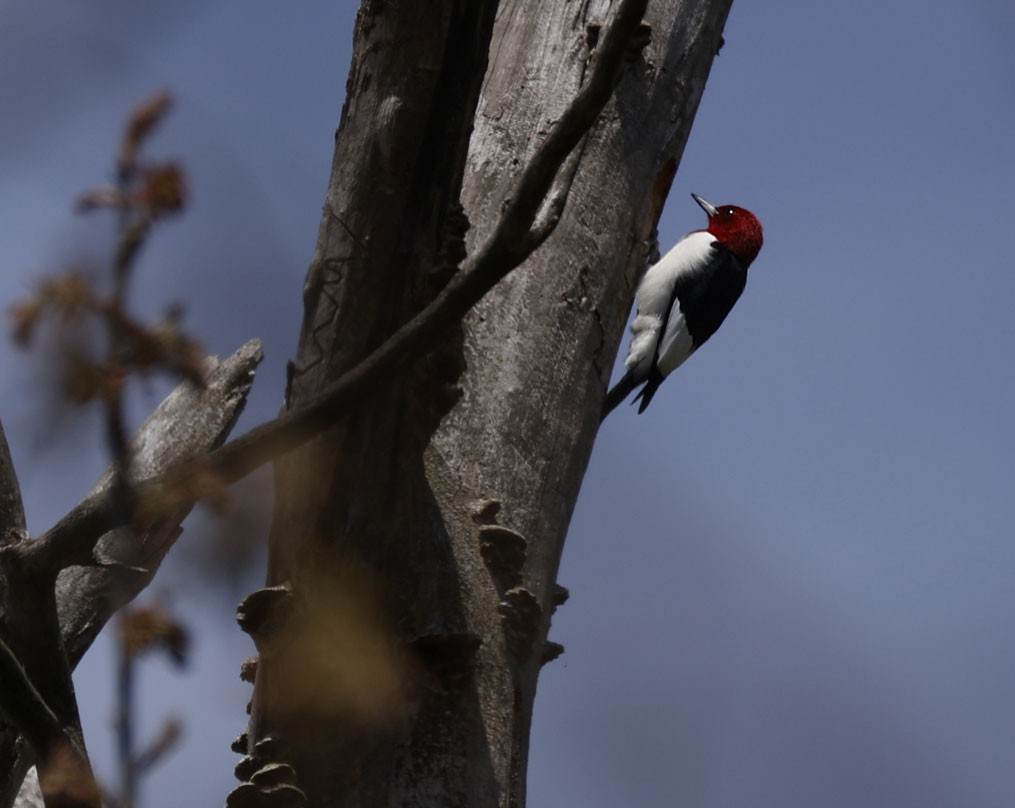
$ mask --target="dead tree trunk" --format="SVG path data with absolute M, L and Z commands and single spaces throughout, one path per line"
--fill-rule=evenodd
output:
M 229 803 L 278 787 L 313 806 L 524 805 L 529 728 L 539 668 L 562 649 L 546 641 L 552 612 L 567 594 L 555 582 L 563 541 L 599 422 L 600 403 L 647 250 L 646 243 L 670 187 L 732 0 L 658 0 L 649 6 L 612 101 L 555 180 L 553 199 L 568 204 L 549 240 L 428 353 L 323 435 L 279 461 L 267 589 L 254 594 L 241 606 L 241 622 L 254 636 L 260 655 L 240 785 Z M 354 52 L 317 251 L 304 288 L 305 320 L 286 398 L 286 408 L 298 408 L 434 297 L 467 252 L 474 253 L 496 228 L 528 161 L 586 81 L 611 3 L 534 0 L 449 0 L 420 4 L 365 1 L 357 20 Z M 282 777 L 255 774 L 272 762 L 291 766 Z M 539 216 L 550 223 L 558 212 L 548 203 Z

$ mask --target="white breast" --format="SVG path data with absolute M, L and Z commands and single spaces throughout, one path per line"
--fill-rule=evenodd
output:
M 659 370 L 664 377 L 678 367 L 693 351 L 693 343 L 673 290 L 678 278 L 704 271 L 712 257 L 714 237 L 706 231 L 695 231 L 680 241 L 657 263 L 648 269 L 636 293 L 637 314 L 632 324 L 633 338 L 625 364 L 628 369 L 636 369 L 639 375 L 647 375 L 657 358 Z

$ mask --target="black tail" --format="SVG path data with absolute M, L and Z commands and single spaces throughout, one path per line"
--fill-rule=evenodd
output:
M 601 422 L 640 384 L 644 383 L 644 386 L 631 402 L 633 404 L 640 401 L 638 411 L 639 415 L 645 410 L 651 401 L 663 378 L 656 368 L 652 368 L 647 379 L 636 377 L 634 370 L 628 371 L 607 394 L 604 401 L 601 417 Z
M 608 391 L 604 401 L 601 416 L 601 423 L 637 386 L 639 382 L 635 379 L 633 369 L 624 375 L 613 388 Z
M 644 380 L 635 377 L 634 369 L 627 372 L 607 394 L 604 401 L 601 416 L 601 422 Z
M 640 400 L 638 411 L 639 414 L 643 413 L 651 401 L 663 378 L 657 369 L 653 368 L 644 386 L 635 398 L 633 399 L 632 404 Z

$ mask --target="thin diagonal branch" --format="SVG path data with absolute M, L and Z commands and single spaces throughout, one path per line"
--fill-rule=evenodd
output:
M 546 240 L 556 227 L 562 215 L 578 168 L 584 155 L 585 146 L 588 139 L 587 134 L 571 153 L 559 171 L 530 229 L 529 237 L 536 249 Z
M 617 7 L 599 43 L 588 79 L 539 147 L 522 174 L 514 194 L 494 232 L 433 301 L 365 359 L 326 388 L 314 402 L 257 427 L 203 458 L 200 465 L 220 475 L 225 482 L 234 482 L 264 464 L 301 445 L 332 424 L 401 365 L 428 352 L 446 329 L 458 321 L 502 279 L 521 264 L 553 230 L 542 222 L 534 228 L 533 224 L 564 161 L 593 125 L 610 98 L 622 71 L 626 49 L 641 21 L 648 0 L 624 0 Z M 119 509 L 108 491 L 86 498 L 35 543 L 35 549 L 54 568 L 90 563 L 92 548 L 100 536 L 123 522 Z M 137 488 L 141 499 L 168 481 L 185 477 L 192 469 L 185 466 L 143 483 Z
M 19 728 L 38 755 L 45 756 L 54 744 L 69 741 L 58 718 L 45 702 L 32 683 L 15 655 L 4 641 L 0 639 L 0 708 Z

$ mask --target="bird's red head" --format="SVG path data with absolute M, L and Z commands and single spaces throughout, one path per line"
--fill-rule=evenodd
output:
M 757 256 L 763 244 L 763 230 L 760 222 L 750 211 L 735 205 L 714 206 L 696 194 L 691 195 L 709 216 L 707 231 L 745 263 L 750 264 Z

